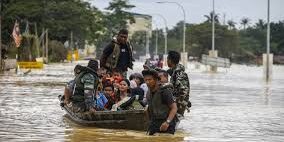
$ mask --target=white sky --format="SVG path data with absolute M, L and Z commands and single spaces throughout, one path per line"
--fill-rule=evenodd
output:
M 153 16 L 153 21 L 157 24 L 153 25 L 155 29 L 156 25 L 160 28 L 164 28 L 165 25 L 161 17 L 154 14 L 156 13 L 162 15 L 167 20 L 167 24 L 169 28 L 171 28 L 176 25 L 177 22 L 183 20 L 183 15 L 182 10 L 177 4 L 172 3 L 159 4 L 155 2 L 162 1 L 177 2 L 183 6 L 185 10 L 186 18 L 186 23 L 200 23 L 206 20 L 205 15 L 209 15 L 213 8 L 212 7 L 213 0 L 129 0 L 130 4 L 137 6 L 130 11 L 143 14 L 148 14 Z M 250 23 L 252 24 L 256 22 L 260 19 L 267 20 L 267 0 L 215 0 L 215 13 L 219 14 L 220 23 L 224 21 L 224 14 L 225 16 L 225 20 L 232 20 L 240 26 L 240 19 L 246 17 L 250 19 Z M 270 20 L 276 22 L 284 19 L 284 0 L 270 0 Z M 106 6 L 107 7 L 110 0 L 86 0 L 93 3 L 93 5 L 103 11 Z

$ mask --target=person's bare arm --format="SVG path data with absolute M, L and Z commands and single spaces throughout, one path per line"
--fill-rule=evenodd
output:
M 65 86 L 64 93 L 64 103 L 67 104 L 70 102 L 71 93 L 70 92 L 68 88 L 66 87 Z
M 170 107 L 170 111 L 168 116 L 167 119 L 168 120 L 172 121 L 174 118 L 177 112 L 177 107 L 176 103 L 172 103 L 169 107 Z M 169 125 L 169 123 L 165 121 L 160 127 L 160 131 L 166 131 L 168 129 Z

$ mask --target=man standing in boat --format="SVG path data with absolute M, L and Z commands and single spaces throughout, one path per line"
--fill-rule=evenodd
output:
M 143 70 L 142 73 L 144 77 L 144 79 L 146 83 L 149 88 L 147 95 L 148 108 L 147 109 L 148 115 L 149 113 L 150 123 L 148 129 L 149 135 L 152 135 L 156 133 L 167 133 L 174 134 L 175 132 L 177 107 L 173 96 L 172 91 L 165 86 L 161 85 L 159 82 L 158 72 L 156 70 L 150 69 L 148 70 Z
M 124 29 L 121 29 L 118 34 L 116 38 L 112 38 L 114 39 L 104 48 L 103 53 L 100 59 L 100 66 L 105 68 L 111 71 L 114 69 L 118 69 L 118 70 L 122 71 L 124 77 L 126 78 L 128 68 L 133 69 L 133 63 L 134 59 L 133 58 L 132 47 L 130 43 L 127 39 L 128 39 L 128 30 Z
M 87 66 L 88 67 L 84 67 L 79 74 L 75 77 L 74 82 L 74 88 L 72 97 L 72 103 L 75 108 L 77 109 L 75 110 L 79 112 L 88 111 L 95 111 L 94 100 L 94 96 L 97 89 L 98 83 L 98 76 L 96 72 L 97 72 L 98 68 L 98 61 L 94 60 L 90 60 Z
M 191 108 L 191 103 L 189 100 L 190 85 L 188 76 L 183 65 L 179 64 L 180 59 L 181 57 L 179 52 L 174 51 L 170 51 L 168 52 L 167 61 L 168 67 L 171 69 L 167 70 L 171 77 L 170 79 L 170 83 L 174 86 L 173 94 L 176 100 L 177 105 L 178 109 L 177 113 L 179 118 L 182 118 L 186 109 L 189 111 L 190 106 Z

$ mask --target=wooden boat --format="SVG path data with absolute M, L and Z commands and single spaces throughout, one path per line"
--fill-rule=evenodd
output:
M 101 128 L 122 129 L 137 130 L 144 131 L 142 130 L 147 130 L 147 119 L 145 113 L 143 109 L 135 110 L 131 110 L 111 111 L 106 111 L 86 112 L 77 112 L 77 113 L 72 110 L 72 108 L 68 107 L 62 103 L 62 97 L 60 94 L 58 97 L 61 103 L 60 105 L 62 109 L 66 111 L 67 114 L 75 123 L 86 126 L 91 126 Z

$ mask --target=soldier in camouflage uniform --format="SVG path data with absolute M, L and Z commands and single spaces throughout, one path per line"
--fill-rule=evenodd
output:
M 168 73 L 169 73 L 171 77 L 170 79 L 170 83 L 172 83 L 174 87 L 173 94 L 176 99 L 176 101 L 178 109 L 177 113 L 183 116 L 186 109 L 189 111 L 189 107 L 191 107 L 191 104 L 189 100 L 190 85 L 188 76 L 183 65 L 179 64 L 180 58 L 181 58 L 180 53 L 179 53 L 175 51 L 170 51 L 168 52 L 167 63 L 169 68 Z

